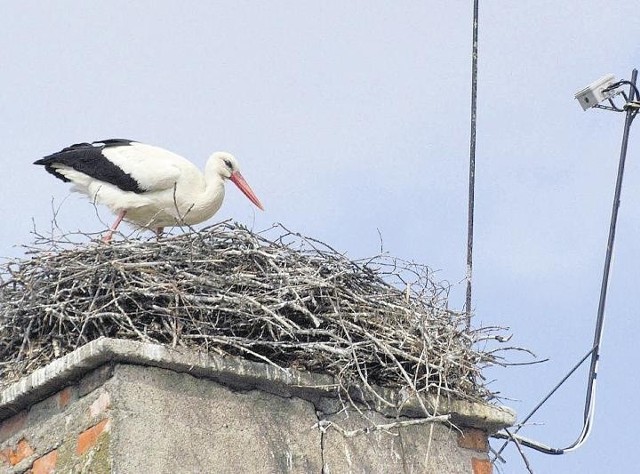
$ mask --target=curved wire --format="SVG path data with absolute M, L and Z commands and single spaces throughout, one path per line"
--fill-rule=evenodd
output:
M 612 98 L 609 98 L 608 100 L 613 110 L 617 112 L 623 112 L 625 111 L 624 108 L 622 109 L 616 106 Z
M 606 88 L 605 91 L 609 91 L 617 88 L 621 86 L 622 85 L 629 85 L 630 87 L 633 91 L 634 92 L 630 94 L 629 102 L 633 101 L 634 93 L 636 98 L 640 98 L 640 92 L 637 87 L 635 83 L 633 81 L 625 80 L 621 80 L 617 82 Z

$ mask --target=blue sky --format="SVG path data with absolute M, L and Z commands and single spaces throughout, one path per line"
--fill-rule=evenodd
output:
M 451 307 L 462 308 L 465 270 L 471 2 L 296 1 L 132 2 L 2 2 L 0 38 L 0 161 L 2 165 L 0 255 L 20 255 L 19 244 L 30 242 L 32 221 L 41 229 L 49 228 L 54 198 L 59 226 L 68 231 L 99 231 L 105 227 L 89 204 L 31 162 L 69 144 L 112 137 L 131 138 L 171 149 L 202 166 L 211 152 L 222 149 L 236 154 L 245 176 L 267 209 L 260 213 L 232 186 L 216 219 L 232 218 L 261 230 L 276 222 L 324 241 L 356 258 L 376 254 L 380 245 L 378 229 L 389 254 L 431 265 L 441 278 L 452 282 Z M 592 339 L 622 126 L 624 116 L 600 111 L 582 112 L 573 93 L 608 72 L 627 79 L 633 67 L 640 67 L 640 47 L 634 37 L 640 29 L 637 2 L 628 0 L 609 6 L 589 0 L 578 2 L 481 2 L 474 302 L 475 324 L 509 326 L 514 342 L 551 361 L 543 365 L 491 371 L 492 386 L 514 401 L 504 402 L 524 415 L 590 347 Z M 640 130 L 632 130 L 607 315 L 595 427 L 589 442 L 577 452 L 554 458 L 526 452 L 535 470 L 542 473 L 631 472 L 637 443 L 632 430 L 640 423 L 638 378 L 633 368 L 640 325 L 635 309 L 640 305 L 638 286 L 640 215 Z M 586 371 L 581 371 L 538 415 L 523 435 L 560 447 L 573 442 L 581 426 Z M 525 472 L 516 452 L 510 448 L 504 472 Z M 100 218 L 109 223 L 112 217 L 105 209 Z

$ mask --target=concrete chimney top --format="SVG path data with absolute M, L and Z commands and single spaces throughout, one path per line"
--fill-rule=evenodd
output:
M 275 367 L 230 356 L 224 357 L 134 341 L 100 338 L 39 369 L 0 392 L 0 471 L 19 473 L 31 468 L 33 473 L 66 472 L 85 466 L 85 472 L 357 472 L 364 470 L 394 472 L 410 471 L 448 473 L 489 472 L 487 435 L 515 423 L 515 413 L 507 408 L 443 398 L 422 401 L 436 417 L 428 421 L 420 404 L 410 400 L 400 408 L 354 397 L 361 413 L 337 397 L 336 382 L 331 376 Z M 390 400 L 388 389 L 377 389 L 385 392 L 385 400 Z M 395 397 L 401 405 L 401 394 Z

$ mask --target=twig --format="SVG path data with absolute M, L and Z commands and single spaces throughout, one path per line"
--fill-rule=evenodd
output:
M 438 422 L 443 423 L 449 422 L 451 417 L 448 413 L 445 415 L 431 416 L 431 417 L 407 420 L 383 424 L 379 424 L 354 430 L 347 430 L 335 423 L 327 420 L 322 420 L 315 424 L 314 424 L 312 428 L 320 428 L 323 432 L 330 428 L 334 429 L 340 433 L 345 437 L 349 438 L 378 431 L 388 431 L 395 428 L 434 423 Z

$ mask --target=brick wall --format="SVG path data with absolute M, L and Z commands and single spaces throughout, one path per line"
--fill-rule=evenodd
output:
M 75 472 L 110 473 L 109 435 L 111 430 L 110 411 L 110 395 L 101 385 L 108 378 L 110 370 L 106 366 L 84 378 L 81 383 L 68 386 L 63 389 L 4 420 L 0 424 L 0 472 L 40 474 Z

